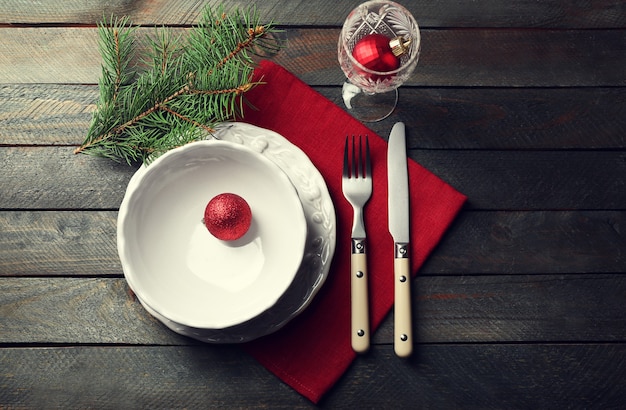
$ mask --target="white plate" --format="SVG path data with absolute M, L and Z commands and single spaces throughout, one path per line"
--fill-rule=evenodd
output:
M 240 144 L 213 140 L 195 142 L 170 151 L 157 159 L 139 176 L 131 180 L 119 212 L 118 245 L 125 276 L 133 291 L 154 311 L 174 322 L 190 327 L 219 329 L 239 324 L 254 318 L 274 305 L 291 284 L 301 264 L 306 237 L 306 222 L 302 206 L 294 186 L 280 168 L 264 156 Z M 252 210 L 252 224 L 246 234 L 236 241 L 221 241 L 210 234 L 203 222 L 204 210 L 210 199 L 223 192 L 232 192 L 244 198 Z
M 326 280 L 335 248 L 336 236 L 336 220 L 334 208 L 327 188 L 322 176 L 303 152 L 277 133 L 244 123 L 225 123 L 217 127 L 216 138 L 244 145 L 258 152 L 279 166 L 286 174 L 296 188 L 306 218 L 307 236 L 302 262 L 290 286 L 277 303 L 261 314 L 243 323 L 225 328 L 205 328 L 189 326 L 170 319 L 158 313 L 138 294 L 138 298 L 147 310 L 171 329 L 179 333 L 205 342 L 218 343 L 245 342 L 276 331 L 304 310 L 310 303 Z M 142 166 L 133 178 L 139 177 L 146 172 L 147 168 Z

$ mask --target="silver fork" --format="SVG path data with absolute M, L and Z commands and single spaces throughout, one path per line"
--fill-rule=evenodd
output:
M 358 148 L 353 135 L 351 141 L 347 136 L 345 144 L 342 183 L 342 188 L 344 196 L 353 207 L 353 220 L 351 246 L 351 338 L 352 348 L 357 352 L 361 353 L 369 350 L 370 342 L 369 310 L 368 295 L 368 283 L 366 237 L 363 214 L 363 208 L 372 195 L 372 175 L 368 136 L 365 137 L 365 147 L 363 147 L 362 136 L 358 137 Z

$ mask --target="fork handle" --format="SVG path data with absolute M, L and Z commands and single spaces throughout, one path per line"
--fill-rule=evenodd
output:
M 370 342 L 369 309 L 368 296 L 368 283 L 367 260 L 364 238 L 353 239 L 352 238 L 351 268 L 351 342 L 353 350 L 358 353 L 364 353 L 370 348 Z

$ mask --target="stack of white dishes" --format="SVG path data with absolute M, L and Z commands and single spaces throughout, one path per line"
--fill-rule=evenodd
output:
M 189 144 L 172 150 L 139 169 L 130 181 L 119 211 L 117 233 L 118 251 L 127 282 L 145 309 L 175 332 L 206 342 L 217 343 L 233 343 L 250 341 L 278 330 L 308 306 L 326 279 L 335 248 L 336 228 L 334 207 L 322 176 L 303 152 L 277 133 L 247 124 L 238 122 L 220 124 L 210 139 Z M 252 223 L 246 234 L 235 241 L 221 241 L 210 234 L 203 221 L 205 207 L 212 198 L 220 193 L 234 193 L 245 199 L 252 211 Z

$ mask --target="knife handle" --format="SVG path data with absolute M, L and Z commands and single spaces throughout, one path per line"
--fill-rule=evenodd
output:
M 394 297 L 395 301 L 394 308 L 394 350 L 397 356 L 402 357 L 407 357 L 411 355 L 413 346 L 411 311 L 411 289 L 410 260 L 406 254 L 406 257 L 396 257 L 394 260 Z
M 365 239 L 352 239 L 351 270 L 351 342 L 353 350 L 358 353 L 364 353 L 370 348 L 370 342 L 369 309 L 368 298 L 368 283 L 367 260 L 365 249 Z

